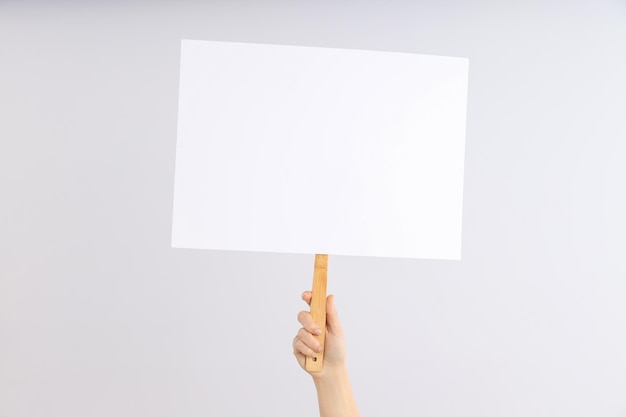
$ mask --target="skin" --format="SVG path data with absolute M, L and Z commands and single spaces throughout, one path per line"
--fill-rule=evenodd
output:
M 324 366 L 321 372 L 309 372 L 314 382 L 317 393 L 320 417 L 359 417 L 359 412 L 352 391 L 346 365 L 346 351 L 343 331 L 334 302 L 334 296 L 330 294 L 327 298 L 325 349 L 324 356 Z M 315 338 L 314 334 L 318 334 L 321 330 L 308 311 L 301 311 L 298 315 L 298 320 L 302 326 L 293 341 L 293 352 L 299 364 L 305 372 L 305 357 L 314 357 L 322 348 Z M 311 297 L 311 291 L 305 291 L 302 295 L 303 300 L 310 305 Z

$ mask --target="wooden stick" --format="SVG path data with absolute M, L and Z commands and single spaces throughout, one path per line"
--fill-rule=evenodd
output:
M 320 327 L 322 331 L 321 335 L 316 336 L 317 341 L 324 347 L 326 328 L 326 314 L 327 280 L 328 255 L 324 254 L 316 254 L 314 268 L 312 292 L 312 297 L 310 305 L 310 311 L 315 321 Z M 324 352 L 316 353 L 316 359 L 307 357 L 305 365 L 306 370 L 312 372 L 320 372 L 323 367 Z

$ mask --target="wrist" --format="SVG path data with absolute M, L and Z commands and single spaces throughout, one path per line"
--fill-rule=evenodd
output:
M 326 384 L 331 382 L 335 382 L 347 379 L 348 373 L 347 367 L 345 362 L 335 363 L 329 363 L 325 363 L 323 368 L 320 372 L 316 372 L 310 373 L 316 385 L 321 384 Z
M 317 392 L 320 416 L 325 417 L 358 417 L 359 413 L 352 391 L 347 368 L 344 362 L 337 364 L 325 363 L 322 372 L 312 374 L 315 386 Z

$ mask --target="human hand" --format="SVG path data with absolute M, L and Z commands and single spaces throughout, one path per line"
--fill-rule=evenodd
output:
M 339 369 L 345 366 L 346 351 L 343 330 L 341 326 L 334 302 L 334 296 L 330 294 L 327 298 L 326 309 L 326 330 L 324 352 L 324 365 L 321 372 L 309 372 L 314 378 L 321 377 L 335 369 Z M 298 332 L 293 341 L 293 351 L 301 367 L 305 370 L 305 357 L 314 357 L 317 353 L 322 351 L 322 347 L 315 337 L 317 331 L 321 331 L 320 326 L 314 322 L 312 315 L 309 311 L 301 311 L 298 315 L 298 320 L 303 327 Z M 310 291 L 305 291 L 302 295 L 302 299 L 310 305 L 312 294 Z

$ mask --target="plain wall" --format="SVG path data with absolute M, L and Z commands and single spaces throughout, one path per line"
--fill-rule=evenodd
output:
M 171 249 L 170 238 L 176 132 L 179 55 L 181 38 L 397 51 L 465 57 L 470 59 L 462 262 L 338 257 L 330 258 L 329 280 L 347 333 L 348 358 L 355 394 L 363 416 L 626 416 L 626 44 L 626 4 L 622 1 L 434 2 L 381 0 L 359 1 L 223 1 L 215 2 L 0 2 L 0 413 L 1 417 L 144 416 L 316 416 L 317 406 L 312 383 L 293 358 L 291 341 L 299 327 L 300 293 L 311 284 L 313 256 Z

